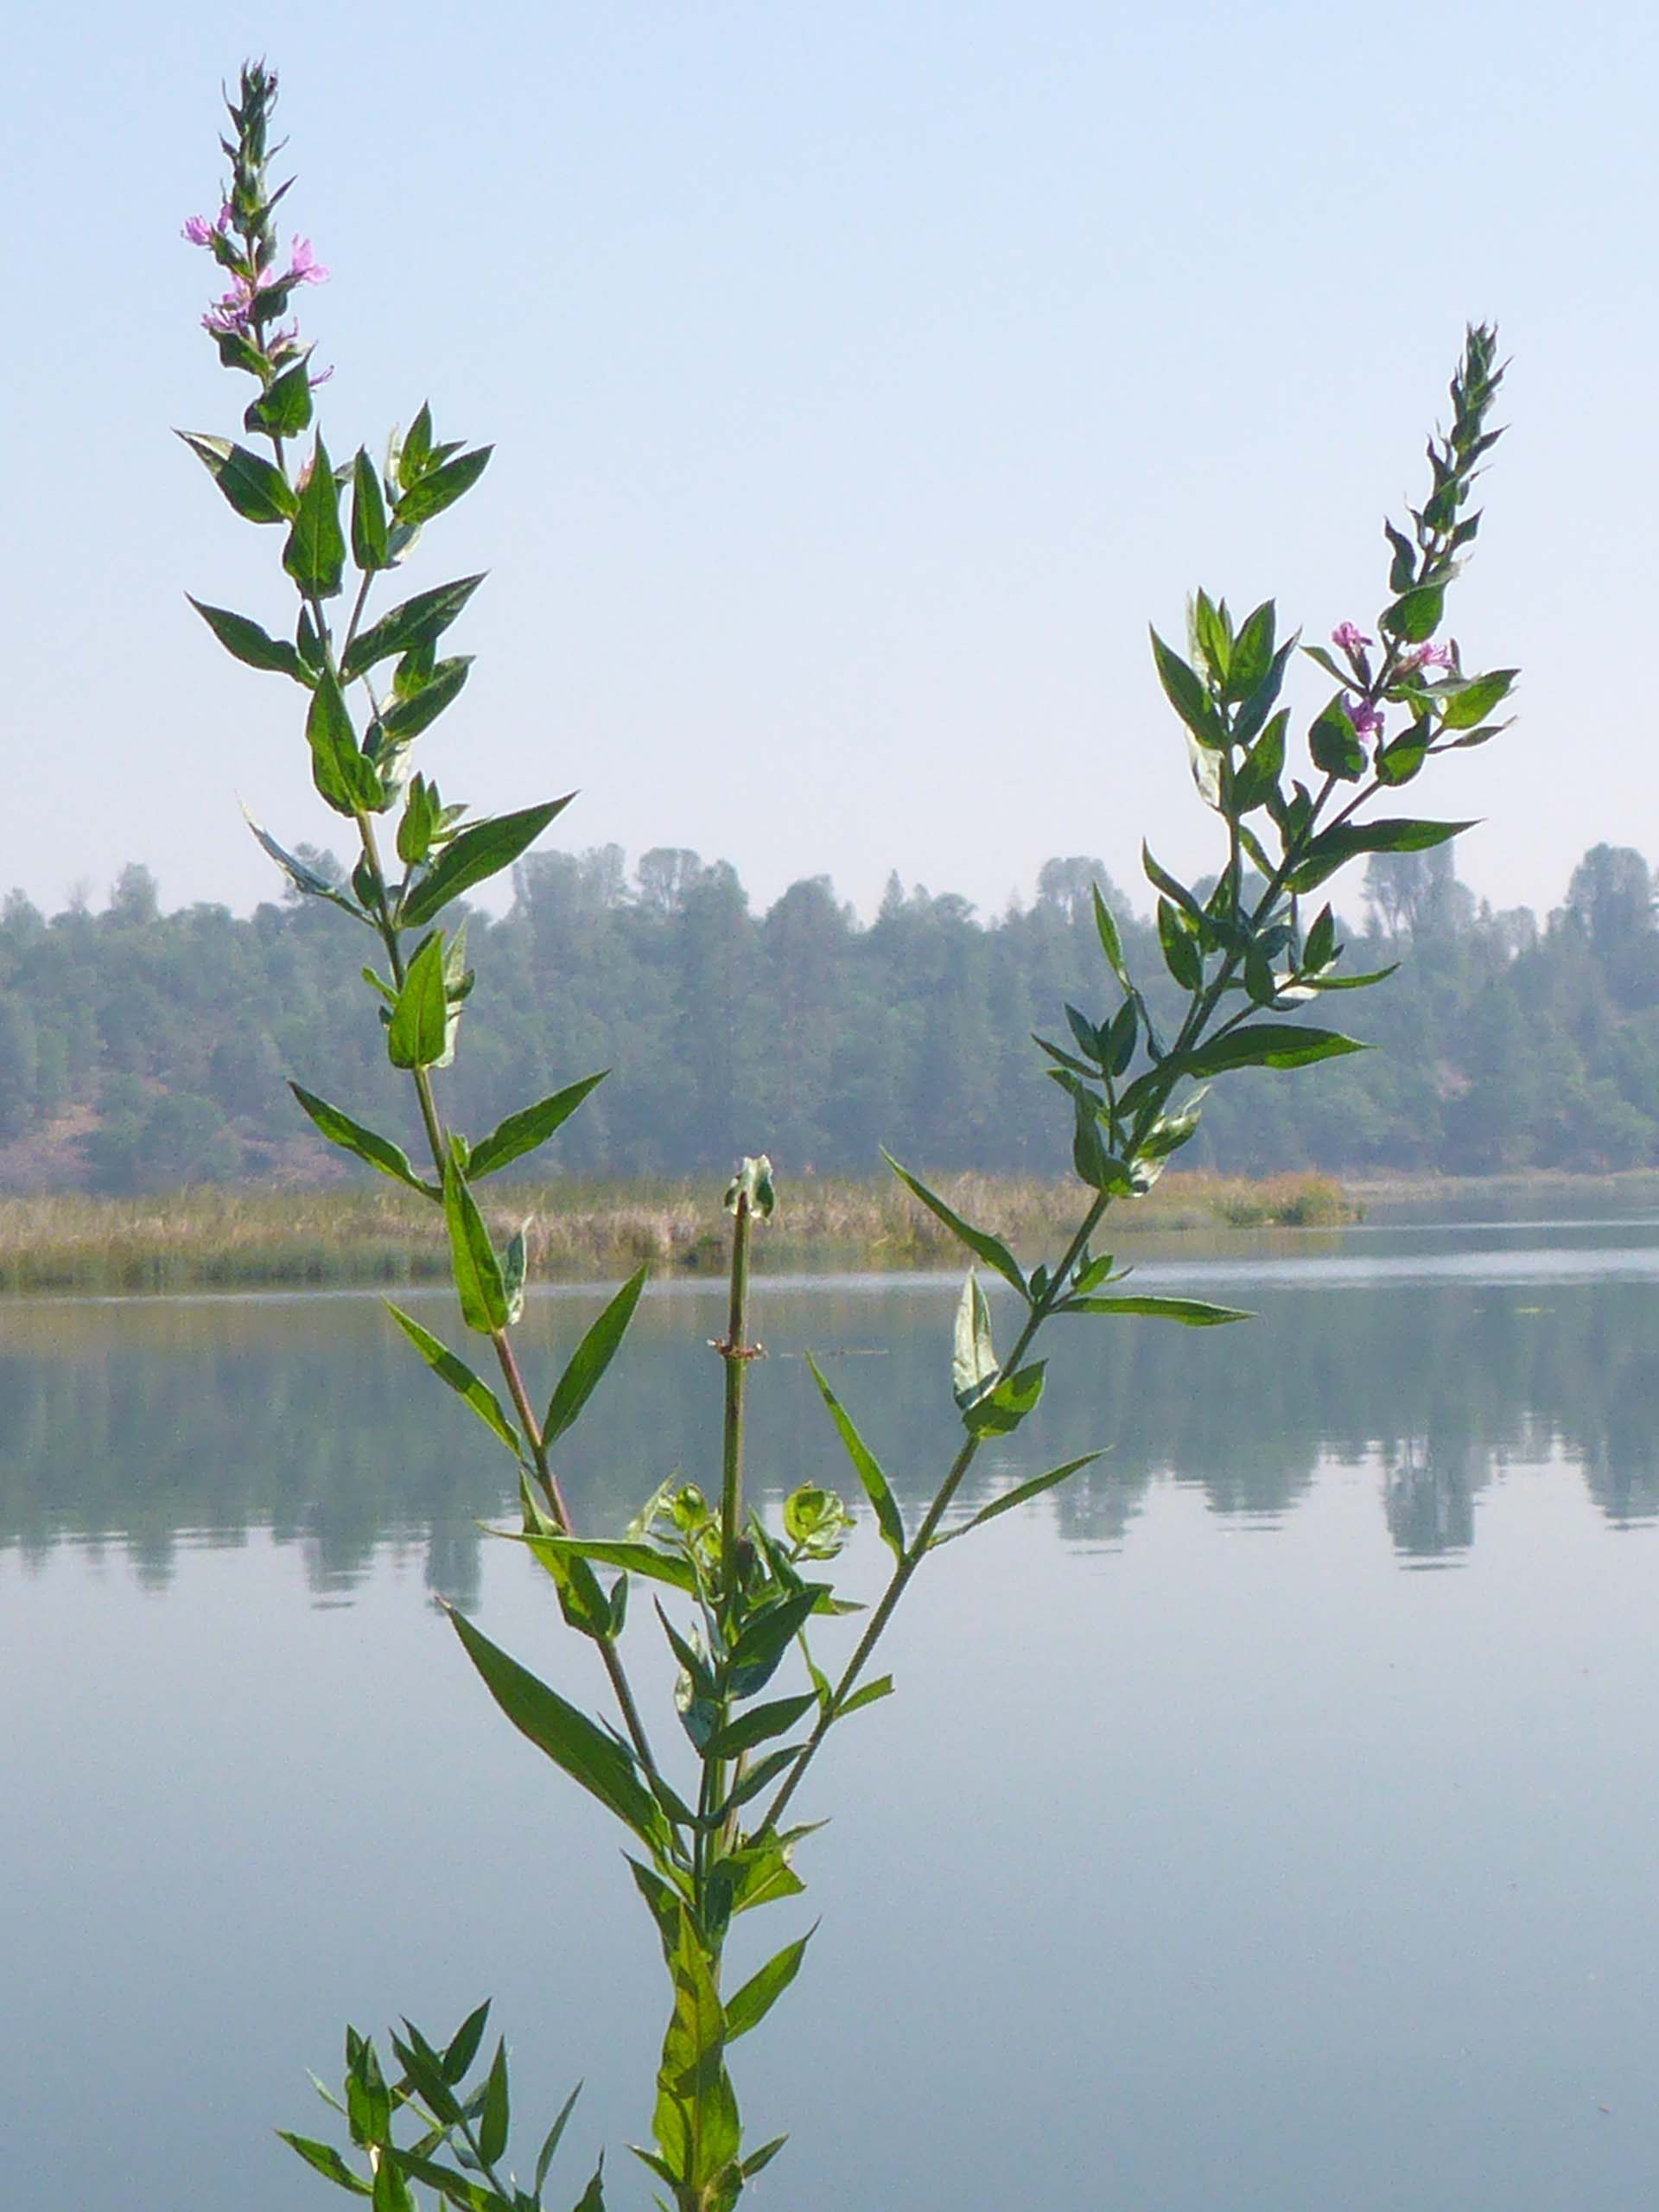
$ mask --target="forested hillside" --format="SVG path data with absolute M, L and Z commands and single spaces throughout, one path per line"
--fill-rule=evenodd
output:
M 620 848 L 537 856 L 519 868 L 512 912 L 469 923 L 479 984 L 467 1008 L 467 1047 L 446 1082 L 448 1112 L 475 1134 L 528 1098 L 607 1065 L 613 1074 L 556 1141 L 554 1160 L 581 1175 L 724 1169 L 741 1150 L 766 1147 L 787 1172 L 873 1170 L 883 1143 L 921 1168 L 1061 1172 L 1069 1156 L 1070 1108 L 1041 1075 L 1031 1029 L 1064 1037 L 1065 999 L 1098 1016 L 1107 1004 L 1087 892 L 1097 878 L 1122 921 L 1131 960 L 1148 980 L 1164 972 L 1154 932 L 1089 859 L 1049 862 L 1032 906 L 984 920 L 962 899 L 892 883 L 876 919 L 861 927 L 823 877 L 798 883 L 756 914 L 733 869 L 681 850 L 647 853 L 630 877 Z M 1339 1172 L 1613 1168 L 1659 1163 L 1659 946 L 1653 874 L 1637 851 L 1598 845 L 1575 870 L 1565 905 L 1546 918 L 1480 907 L 1454 874 L 1449 849 L 1376 861 L 1349 894 L 1350 967 L 1401 966 L 1387 984 L 1321 1008 L 1382 1049 L 1324 1065 L 1294 1084 L 1256 1073 L 1221 1086 L 1183 1163 L 1247 1173 L 1311 1165 Z M 375 948 L 332 907 L 290 897 L 243 918 L 207 906 L 164 915 L 147 869 L 126 869 L 102 912 L 78 905 L 48 920 L 16 893 L 0 912 L 0 1188 L 74 1184 L 113 1193 L 272 1174 L 315 1181 L 344 1170 L 310 1131 L 281 1081 L 285 1073 L 389 1130 L 408 1127 L 358 963 Z

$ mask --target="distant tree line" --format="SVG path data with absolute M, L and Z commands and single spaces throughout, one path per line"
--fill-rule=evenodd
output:
M 862 926 L 823 876 L 799 881 L 757 914 L 733 868 L 680 849 L 647 852 L 630 877 L 620 848 L 538 855 L 519 868 L 510 912 L 469 918 L 481 980 L 467 1008 L 467 1049 L 445 1082 L 446 1111 L 476 1135 L 518 1103 L 607 1066 L 613 1072 L 556 1142 L 561 1170 L 590 1176 L 721 1172 L 740 1151 L 765 1147 L 790 1172 L 871 1172 L 883 1144 L 921 1168 L 1059 1173 L 1069 1150 L 1070 1108 L 1043 1078 L 1028 1031 L 1065 1038 L 1064 1002 L 1106 1010 L 1089 888 L 1100 881 L 1156 1005 L 1163 964 L 1154 933 L 1094 860 L 1056 859 L 1043 868 L 1034 902 L 982 921 L 965 899 L 891 881 L 876 918 Z M 1269 1074 L 1244 1076 L 1217 1095 L 1183 1163 L 1231 1171 L 1605 1169 L 1659 1164 L 1659 944 L 1653 873 L 1637 851 L 1602 844 L 1584 855 L 1559 911 L 1493 912 L 1457 879 L 1450 849 L 1373 860 L 1344 927 L 1355 969 L 1401 964 L 1389 984 L 1355 1004 L 1357 1032 L 1381 1049 L 1323 1065 L 1289 1090 Z M 49 921 L 17 893 L 0 910 L 0 1187 L 68 1183 L 115 1193 L 280 1173 L 320 1177 L 335 1166 L 283 1085 L 289 1074 L 361 1117 L 408 1134 L 400 1090 L 365 1026 L 350 927 L 334 909 L 294 896 L 241 918 L 214 905 L 162 914 L 149 871 L 127 868 L 100 913 L 79 899 Z M 1336 995 L 1318 1014 L 1339 1026 L 1347 1004 Z M 331 855 L 308 852 L 311 865 L 339 877 Z

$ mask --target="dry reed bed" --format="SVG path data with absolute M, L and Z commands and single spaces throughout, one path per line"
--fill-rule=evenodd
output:
M 115 1291 L 438 1281 L 447 1274 L 447 1243 L 439 1211 L 391 1186 L 259 1190 L 207 1186 L 158 1197 L 118 1199 L 67 1193 L 0 1198 L 0 1289 Z M 710 1180 L 502 1186 L 485 1192 L 486 1216 L 504 1235 L 528 1218 L 532 1269 L 544 1277 L 580 1277 L 641 1263 L 692 1271 L 718 1269 L 725 1249 L 717 1189 Z M 948 1264 L 961 1255 L 948 1230 L 893 1179 L 855 1181 L 810 1178 L 787 1185 L 766 1248 L 773 1266 L 831 1261 L 899 1268 Z M 1199 1173 L 1168 1177 L 1114 1224 L 1116 1234 L 1219 1226 L 1331 1226 L 1357 1218 L 1361 1210 L 1331 1178 L 1296 1173 L 1257 1181 Z M 1074 1228 L 1079 1210 L 1075 1183 L 969 1174 L 938 1178 L 939 1192 L 967 1217 L 996 1229 L 1017 1250 L 1051 1242 Z

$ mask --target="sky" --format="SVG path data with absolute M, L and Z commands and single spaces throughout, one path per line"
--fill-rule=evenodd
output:
M 181 5 L 165 13 L 68 0 L 12 25 L 0 105 L 14 202 L 0 253 L 11 319 L 0 592 L 9 783 L 0 878 L 50 912 L 146 862 L 168 908 L 208 899 L 245 912 L 273 889 L 238 801 L 286 842 L 344 842 L 309 785 L 297 690 L 232 663 L 186 605 L 186 591 L 285 627 L 280 534 L 239 522 L 169 428 L 232 432 L 249 395 L 198 327 L 213 273 L 179 225 L 219 200 L 219 86 L 252 53 L 280 71 L 291 216 L 333 277 L 300 297 L 331 450 L 372 449 L 429 397 L 440 434 L 496 445 L 480 487 L 425 532 L 407 588 L 490 571 L 453 639 L 478 658 L 465 696 L 422 746 L 447 795 L 499 810 L 579 788 L 550 842 L 684 847 L 735 863 L 758 907 L 817 874 L 869 915 L 891 871 L 999 914 L 1053 855 L 1096 855 L 1141 907 L 1140 840 L 1188 874 L 1214 865 L 1213 837 L 1149 662 L 1147 623 L 1178 639 L 1195 584 L 1243 609 L 1269 595 L 1310 639 L 1385 602 L 1383 520 L 1424 489 L 1423 448 L 1470 318 L 1495 319 L 1511 362 L 1479 544 L 1449 608 L 1467 667 L 1522 666 L 1516 727 L 1413 787 L 1423 812 L 1483 818 L 1459 848 L 1463 874 L 1497 906 L 1556 906 L 1583 849 L 1602 839 L 1659 853 L 1643 687 L 1654 581 L 1656 15 L 1637 4 L 1128 5 L 1077 0 L 585 0 Z M 1297 698 L 1310 716 L 1325 696 L 1310 667 Z

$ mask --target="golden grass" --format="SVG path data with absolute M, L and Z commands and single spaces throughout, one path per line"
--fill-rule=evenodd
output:
M 0 1289 L 121 1292 L 212 1287 L 393 1283 L 440 1280 L 448 1274 L 447 1243 L 438 1211 L 391 1184 L 305 1191 L 206 1186 L 160 1197 L 118 1199 L 67 1193 L 0 1198 Z M 486 1214 L 503 1235 L 529 1218 L 531 1271 L 542 1277 L 579 1277 L 650 1263 L 689 1271 L 719 1270 L 726 1246 L 716 1179 L 486 1188 Z M 810 1178 L 785 1185 L 778 1214 L 765 1240 L 765 1261 L 774 1267 L 836 1262 L 899 1269 L 954 1263 L 961 1250 L 947 1230 L 895 1181 Z M 1324 1226 L 1357 1219 L 1361 1210 L 1331 1178 L 1300 1173 L 1257 1181 L 1199 1173 L 1172 1175 L 1114 1219 L 1114 1235 L 1224 1226 Z M 940 1193 L 969 1219 L 993 1228 L 1019 1251 L 1068 1234 L 1079 1217 L 1077 1185 L 1069 1182 L 967 1174 L 938 1178 Z

